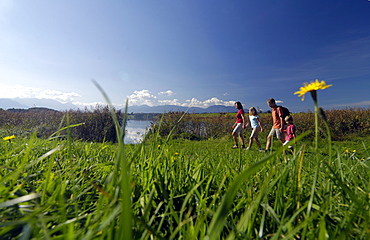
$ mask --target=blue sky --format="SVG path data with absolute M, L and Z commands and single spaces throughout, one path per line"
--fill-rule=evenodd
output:
M 195 0 L 126 1 L 78 0 L 51 1 L 47 0 L 23 1 L 0 0 L 0 98 L 48 98 L 83 106 L 106 102 L 91 80 L 99 83 L 116 106 L 123 106 L 128 96 L 129 105 L 175 105 L 205 107 L 216 104 L 231 105 L 236 101 L 241 101 L 246 109 L 253 105 L 267 111 L 266 99 L 273 97 L 294 112 L 312 110 L 312 100 L 308 98 L 302 102 L 294 93 L 304 83 L 318 79 L 334 86 L 319 92 L 319 104 L 326 109 L 342 107 L 370 107 L 370 0 L 314 0 L 308 1 L 286 0 L 243 0 L 223 1 Z

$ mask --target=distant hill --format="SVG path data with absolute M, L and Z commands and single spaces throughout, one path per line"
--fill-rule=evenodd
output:
M 42 108 L 35 107 L 37 108 L 30 108 L 26 109 L 22 108 L 10 108 L 6 110 L 9 112 L 18 112 L 22 113 L 27 112 L 60 112 L 57 110 L 41 107 Z
M 55 100 L 48 99 L 26 98 L 17 98 L 11 99 L 4 98 L 0 99 L 0 108 L 5 109 L 18 109 L 39 108 L 47 108 L 57 110 L 61 110 L 78 109 L 78 107 L 70 103 L 63 104 Z
M 26 105 L 24 105 L 18 102 L 11 99 L 0 99 L 0 108 L 5 109 L 13 108 L 17 109 L 21 109 L 28 108 L 28 106 Z
M 159 106 L 155 106 L 151 107 L 146 105 L 143 105 L 139 106 L 129 106 L 128 108 L 128 112 L 131 113 L 161 113 L 173 111 L 178 111 L 183 112 L 187 111 L 189 113 L 215 113 L 232 112 L 236 112 L 236 108 L 229 106 L 217 105 L 211 106 L 207 108 L 191 107 L 191 108 L 173 105 Z

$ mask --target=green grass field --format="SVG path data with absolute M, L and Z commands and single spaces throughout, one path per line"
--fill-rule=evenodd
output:
M 220 239 L 369 239 L 370 235 L 370 137 L 358 138 L 345 142 L 333 142 L 332 148 L 326 140 L 320 140 L 316 151 L 312 141 L 298 141 L 294 153 L 284 153 L 278 142 L 274 142 L 272 151 L 264 153 L 256 151 L 233 150 L 231 136 L 213 140 L 201 141 L 150 139 L 142 144 L 130 145 L 51 139 L 42 140 L 34 137 L 27 139 L 17 138 L 1 142 L 0 165 L 0 239 Z

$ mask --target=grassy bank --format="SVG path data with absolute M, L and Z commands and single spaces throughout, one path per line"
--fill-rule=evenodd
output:
M 14 135 L 18 137 L 29 138 L 32 133 L 36 132 L 38 137 L 45 139 L 49 137 L 55 132 L 68 125 L 78 125 L 78 127 L 71 128 L 69 134 L 74 139 L 79 139 L 88 141 L 101 142 L 107 141 L 114 142 L 118 142 L 116 135 L 114 123 L 108 106 L 97 106 L 93 109 L 75 110 L 61 112 L 48 109 L 42 109 L 36 108 L 25 110 L 0 110 L 0 136 Z M 199 114 L 184 114 L 184 112 L 170 112 L 158 117 L 154 121 L 153 131 L 158 132 L 162 137 L 166 137 L 171 133 L 172 138 L 177 138 L 197 140 L 204 139 L 218 139 L 230 135 L 231 127 L 235 120 L 235 113 Z M 332 136 L 334 140 L 345 140 L 360 136 L 366 136 L 370 135 L 370 108 L 363 109 L 349 108 L 350 109 L 332 110 L 325 111 L 329 126 L 332 132 Z M 292 113 L 298 133 L 303 133 L 309 131 L 313 131 L 306 138 L 312 140 L 314 136 L 313 132 L 314 126 L 314 114 L 310 112 L 305 113 Z M 271 114 L 264 113 L 259 115 L 266 130 L 271 128 Z M 118 119 L 122 122 L 126 114 L 119 110 L 114 110 Z M 137 115 L 135 119 L 147 119 L 149 115 L 148 114 Z M 320 133 L 320 137 L 325 137 L 325 128 Z M 60 131 L 59 135 L 67 135 L 67 131 Z M 133 114 L 127 114 L 126 117 L 132 120 Z M 321 118 L 318 126 L 324 126 Z M 174 125 L 178 127 L 172 131 Z

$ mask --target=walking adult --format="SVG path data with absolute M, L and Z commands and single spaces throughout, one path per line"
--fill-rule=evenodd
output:
M 279 105 L 278 107 L 274 98 L 271 98 L 267 100 L 267 105 L 271 108 L 272 112 L 272 117 L 273 125 L 270 132 L 267 137 L 266 148 L 266 152 L 271 146 L 272 139 L 275 135 L 277 137 L 276 138 L 280 140 L 282 144 L 285 142 L 284 139 L 284 131 L 283 133 L 284 125 L 283 113 Z

